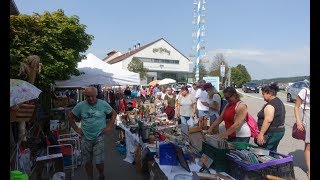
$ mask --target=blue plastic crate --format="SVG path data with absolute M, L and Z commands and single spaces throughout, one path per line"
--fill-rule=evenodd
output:
M 159 144 L 159 161 L 160 165 L 172 165 L 177 166 L 178 164 L 178 159 L 175 152 L 174 145 L 175 144 L 169 143 L 163 143 Z

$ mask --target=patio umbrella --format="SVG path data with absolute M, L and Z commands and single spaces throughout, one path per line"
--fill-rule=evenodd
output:
M 155 85 L 160 83 L 157 83 L 161 80 L 154 80 L 152 81 L 147 85 L 155 86 Z
M 27 101 L 38 98 L 40 93 L 43 92 L 35 86 L 26 81 L 25 81 L 18 79 L 10 79 L 10 107 L 24 102 Z
M 168 78 L 164 78 L 166 79 L 163 79 L 157 83 L 160 85 L 164 85 L 169 84 L 176 83 L 176 80 Z

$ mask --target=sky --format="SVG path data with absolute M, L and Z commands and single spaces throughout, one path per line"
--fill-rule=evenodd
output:
M 209 62 L 205 66 L 210 66 L 217 52 L 223 54 L 229 66 L 244 65 L 253 80 L 257 80 L 283 77 L 310 76 L 310 1 L 306 0 L 222 0 L 206 0 L 205 9 L 205 36 L 203 37 L 205 48 L 201 53 Z M 124 53 L 138 43 L 142 46 L 159 39 L 163 38 L 187 57 L 196 52 L 191 48 L 196 45 L 192 36 L 192 29 L 196 26 L 192 24 L 193 16 L 193 0 L 116 0 L 112 1 L 107 0 L 14 0 L 21 14 L 42 13 L 46 11 L 52 12 L 62 8 L 67 16 L 78 15 L 81 24 L 87 25 L 86 32 L 95 37 L 86 53 L 91 53 L 102 59 L 107 56 L 108 52 L 115 50 Z M 191 56 L 190 60 L 195 60 Z

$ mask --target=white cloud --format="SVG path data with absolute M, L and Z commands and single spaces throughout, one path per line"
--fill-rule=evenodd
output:
M 212 51 L 208 52 L 209 56 L 213 56 L 218 53 L 223 53 L 227 60 L 227 61 L 235 59 L 235 60 L 239 60 L 254 61 L 262 63 L 281 64 L 287 64 L 306 63 L 310 66 L 310 48 L 308 47 L 303 47 L 301 48 L 292 49 L 286 50 L 275 50 L 253 49 L 219 49 Z
M 275 50 L 265 49 L 218 49 L 208 52 L 208 57 L 214 57 L 218 53 L 222 53 L 225 57 L 230 66 L 235 66 L 239 64 L 245 65 L 247 69 L 251 75 L 253 79 L 261 79 L 283 77 L 299 76 L 310 75 L 310 49 L 308 46 L 304 46 L 304 47 L 292 49 L 279 49 Z

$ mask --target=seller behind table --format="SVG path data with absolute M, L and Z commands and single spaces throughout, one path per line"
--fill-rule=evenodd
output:
M 103 135 L 113 130 L 116 116 L 117 115 L 114 109 L 105 101 L 97 98 L 97 89 L 94 87 L 85 87 L 85 94 L 86 100 L 79 103 L 75 106 L 69 116 L 70 125 L 76 132 L 82 136 L 81 145 L 81 154 L 82 160 L 85 164 L 85 169 L 89 180 L 93 179 L 93 166 L 92 162 L 94 157 L 96 163 L 96 167 L 98 171 L 99 175 L 99 179 L 104 179 L 104 154 L 105 156 L 104 147 L 104 140 Z M 81 121 L 81 129 L 75 123 L 75 118 L 78 117 Z M 110 120 L 106 117 L 111 115 Z

